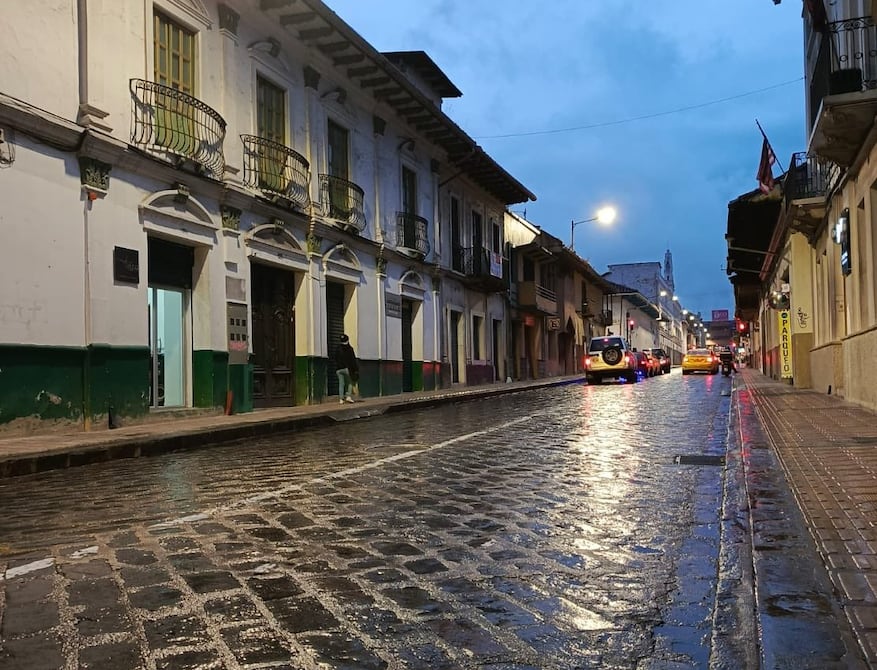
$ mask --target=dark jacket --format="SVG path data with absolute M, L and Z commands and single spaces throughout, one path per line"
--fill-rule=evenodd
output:
M 348 343 L 340 343 L 335 354 L 335 360 L 336 368 L 339 369 L 347 368 L 351 373 L 358 372 L 358 363 L 353 347 Z

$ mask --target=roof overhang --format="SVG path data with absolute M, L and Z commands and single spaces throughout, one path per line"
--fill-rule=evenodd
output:
M 321 0 L 260 0 L 260 8 L 271 20 L 276 22 L 308 47 L 326 57 L 341 74 L 371 94 L 376 103 L 387 105 L 407 124 L 444 152 L 449 163 L 475 183 L 506 205 L 536 200 L 536 196 L 499 165 L 466 133 L 449 118 L 442 110 L 384 55 L 379 52 L 357 33 Z
M 638 291 L 634 291 L 619 285 L 615 285 L 615 290 L 607 293 L 607 297 L 621 297 L 625 299 L 632 305 L 654 319 L 659 319 L 662 315 L 661 309 L 650 301 Z
M 728 249 L 726 272 L 731 278 L 732 284 L 747 283 L 748 277 L 757 282 L 763 267 L 765 257 L 771 253 L 770 246 L 779 218 L 782 206 L 782 197 L 777 188 L 765 195 L 759 189 L 743 195 L 729 203 L 726 238 Z
M 461 97 L 462 93 L 428 55 L 425 51 L 381 52 L 389 61 L 399 66 L 410 68 L 434 90 L 443 98 L 454 98 Z

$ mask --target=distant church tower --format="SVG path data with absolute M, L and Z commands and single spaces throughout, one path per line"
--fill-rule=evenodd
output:
M 669 249 L 666 250 L 664 258 L 664 280 L 673 292 L 675 292 L 675 285 L 673 277 L 673 272 L 672 255 Z

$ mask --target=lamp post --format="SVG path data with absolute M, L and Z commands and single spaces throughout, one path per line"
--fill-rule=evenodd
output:
M 605 225 L 609 225 L 614 222 L 617 214 L 616 209 L 610 206 L 600 208 L 594 217 L 578 221 L 571 221 L 571 226 L 570 249 L 574 252 L 574 231 L 576 226 L 585 223 L 596 221 Z

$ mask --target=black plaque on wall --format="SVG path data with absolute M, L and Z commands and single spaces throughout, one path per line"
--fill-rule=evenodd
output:
M 114 247 L 113 256 L 113 268 L 114 280 L 120 282 L 134 284 L 139 284 L 139 254 L 138 250 L 130 249 L 119 247 Z

